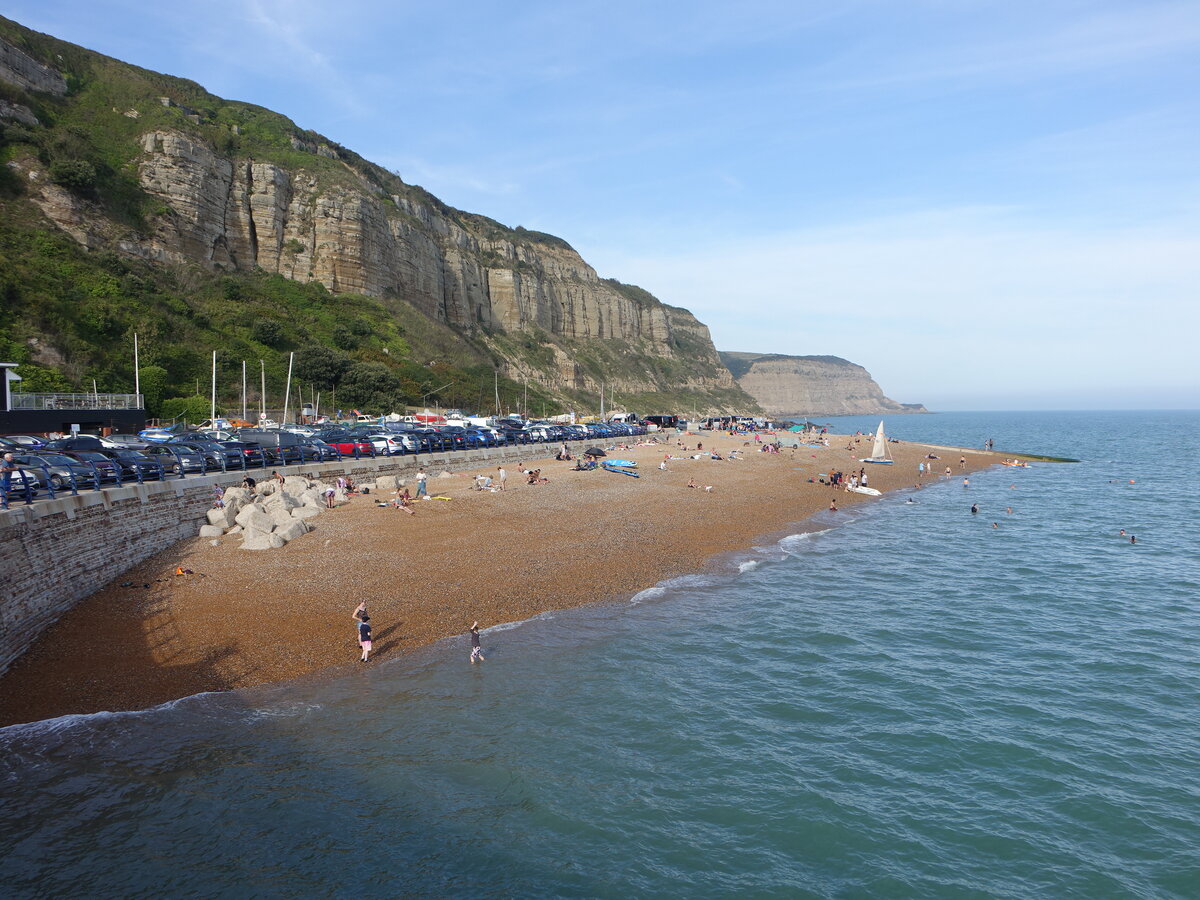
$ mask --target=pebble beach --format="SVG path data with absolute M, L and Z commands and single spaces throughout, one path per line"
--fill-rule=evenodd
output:
M 244 551 L 236 537 L 185 540 L 147 560 L 85 600 L 61 618 L 0 680 L 0 726 L 69 714 L 141 709 L 197 693 L 240 689 L 353 666 L 371 665 L 465 631 L 475 619 L 485 628 L 556 609 L 623 600 L 668 578 L 721 567 L 725 556 L 773 535 L 804 530 L 836 523 L 841 511 L 880 499 L 820 484 L 820 476 L 838 470 L 857 473 L 871 439 L 829 435 L 829 447 L 802 447 L 766 454 L 747 436 L 704 433 L 658 436 L 659 444 L 611 450 L 609 456 L 638 461 L 639 478 L 603 471 L 572 471 L 574 463 L 554 461 L 550 444 L 526 462 L 550 480 L 532 486 L 511 463 L 505 491 L 476 491 L 473 474 L 497 475 L 494 469 L 443 475 L 430 469 L 429 494 L 450 499 L 418 502 L 414 516 L 375 504 L 391 494 L 358 495 L 311 521 L 315 530 L 277 550 Z M 1002 460 L 1000 454 L 893 442 L 891 466 L 866 465 L 870 486 L 887 493 L 947 478 L 940 473 L 918 478 L 918 465 L 934 452 L 933 470 L 955 479 Z M 352 612 L 366 599 L 375 633 L 371 661 L 360 663 Z

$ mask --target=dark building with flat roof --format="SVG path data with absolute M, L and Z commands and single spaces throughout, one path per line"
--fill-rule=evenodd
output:
M 14 390 L 22 379 L 14 371 L 17 364 L 0 362 L 0 370 L 3 374 L 3 394 L 0 409 L 0 435 L 25 433 L 44 434 L 55 432 L 70 433 L 76 425 L 79 432 L 99 434 L 105 432 L 134 433 L 145 428 L 145 413 L 142 396 L 137 394 L 69 393 L 24 393 Z

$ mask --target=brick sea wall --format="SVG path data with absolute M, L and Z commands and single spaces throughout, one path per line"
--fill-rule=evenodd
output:
M 240 483 L 241 471 L 198 475 L 59 496 L 27 506 L 13 498 L 10 510 L 0 510 L 0 673 L 4 672 L 51 624 L 80 601 L 150 556 L 183 539 L 195 536 L 213 502 L 213 485 L 231 486 Z M 454 472 L 522 461 L 544 460 L 553 448 L 545 444 L 416 455 L 288 466 L 283 472 L 327 480 L 347 475 L 356 483 L 373 481 L 376 476 L 388 474 L 411 477 L 422 464 L 432 478 L 442 471 Z M 262 478 L 270 470 L 252 469 L 251 477 Z

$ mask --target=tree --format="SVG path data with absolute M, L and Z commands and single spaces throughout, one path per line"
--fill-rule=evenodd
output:
M 140 389 L 142 393 L 147 414 L 151 417 L 159 417 L 168 379 L 168 372 L 160 366 L 152 365 L 139 368 Z
M 23 379 L 14 385 L 14 392 L 27 393 L 44 393 L 71 392 L 75 390 L 74 386 L 61 372 L 35 364 L 29 363 L 16 366 L 15 372 Z
M 359 347 L 360 339 L 349 327 L 339 325 L 332 330 L 331 340 L 335 347 L 345 350 L 351 350 Z
M 160 418 L 165 419 L 175 419 L 181 417 L 186 424 L 197 424 L 208 419 L 210 415 L 211 407 L 210 398 L 198 395 L 193 396 L 170 398 L 162 403 Z M 216 411 L 219 416 L 225 412 L 219 404 Z
M 383 410 L 395 404 L 397 396 L 400 392 L 400 380 L 388 367 L 380 363 L 368 362 L 360 362 L 349 365 L 339 384 L 339 400 L 344 400 L 345 404 L 361 408 L 366 407 Z
M 328 390 L 337 384 L 350 364 L 350 360 L 336 351 L 321 345 L 310 345 L 297 350 L 295 358 L 295 375 L 298 380 L 316 385 L 320 390 Z

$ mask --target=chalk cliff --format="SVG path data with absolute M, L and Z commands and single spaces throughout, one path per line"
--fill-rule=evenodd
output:
M 720 356 L 739 384 L 768 413 L 774 415 L 843 415 L 926 412 L 922 405 L 897 403 L 887 397 L 865 368 L 838 357 L 828 356 L 796 356 L 722 352 Z

